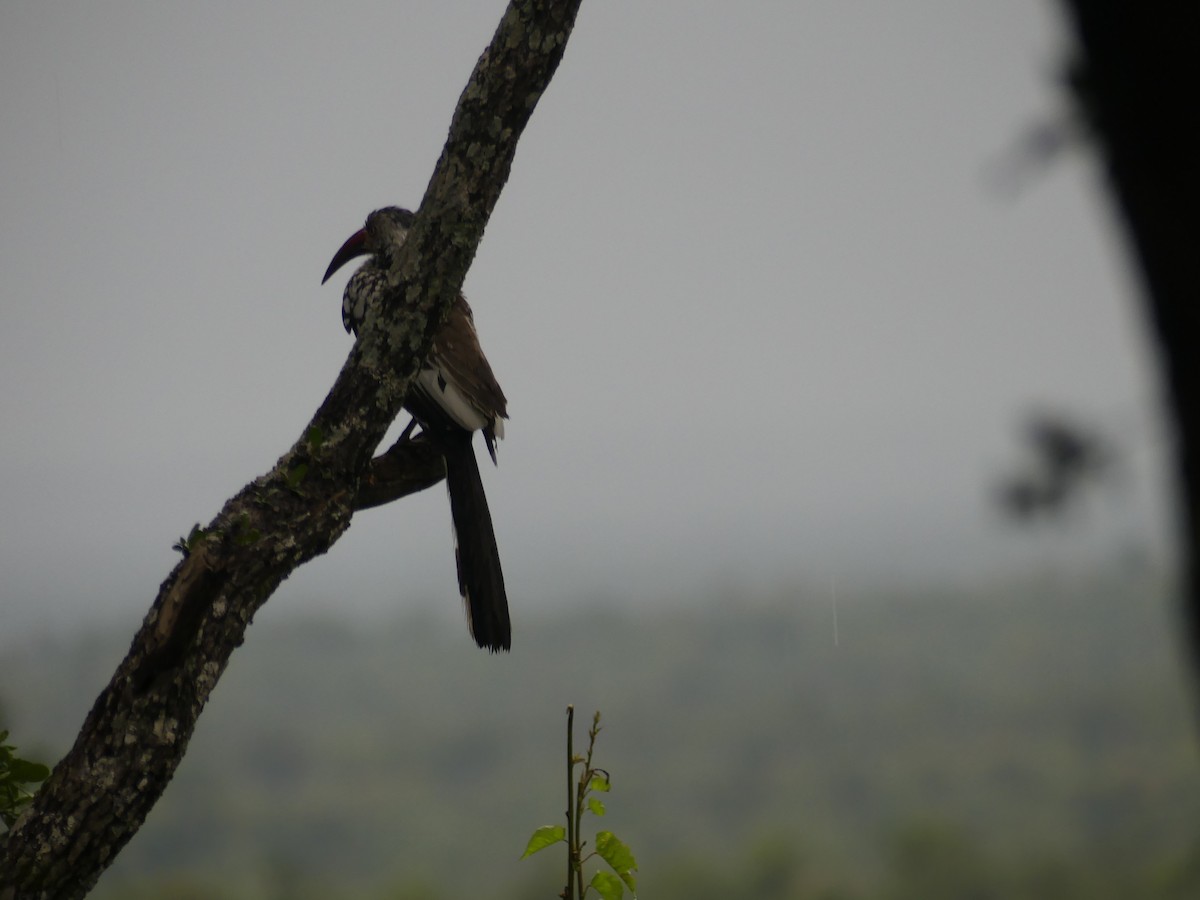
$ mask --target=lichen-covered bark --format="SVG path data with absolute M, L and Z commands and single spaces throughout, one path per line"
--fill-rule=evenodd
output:
M 420 440 L 399 445 L 372 462 L 372 455 L 395 416 L 434 332 L 460 288 L 511 166 L 517 140 L 562 56 L 580 0 L 513 0 L 459 100 L 448 138 L 407 241 L 396 257 L 384 310 L 368 320 L 338 378 L 303 435 L 270 471 L 241 490 L 205 529 L 188 540 L 188 554 L 168 576 L 122 664 L 94 704 L 75 743 L 0 848 L 0 900 L 83 897 L 142 822 L 174 774 L 203 707 L 255 612 L 295 568 L 325 551 L 345 532 L 356 509 L 383 503 L 433 484 L 442 477 L 441 461 Z
M 1184 603 L 1190 649 L 1196 673 L 1200 675 L 1200 250 L 1200 114 L 1195 87 L 1200 81 L 1200 4 L 1141 2 L 1126 0 L 1063 0 L 1076 26 L 1079 53 L 1074 80 L 1080 107 L 1092 127 L 1105 160 L 1117 204 L 1127 229 L 1145 288 L 1148 310 L 1159 344 L 1163 373 L 1175 427 L 1175 457 L 1181 485 L 1178 510 L 1189 583 Z

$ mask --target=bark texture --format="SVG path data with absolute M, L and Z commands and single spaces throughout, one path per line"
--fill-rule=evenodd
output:
M 1079 55 L 1073 78 L 1078 100 L 1104 155 L 1117 206 L 1129 234 L 1158 343 L 1175 430 L 1175 458 L 1181 486 L 1177 508 L 1187 579 L 1183 605 L 1189 646 L 1195 672 L 1200 673 L 1200 248 L 1200 112 L 1195 87 L 1200 81 L 1200 4 L 1122 0 L 1063 0 L 1077 30 Z
M 266 474 L 244 487 L 203 530 L 190 537 L 186 556 L 166 578 L 127 655 L 92 708 L 75 743 L 0 847 L 0 900 L 83 897 L 138 828 L 176 771 L 202 709 L 254 614 L 295 568 L 325 551 L 345 532 L 356 509 L 382 504 L 433 484 L 445 476 L 441 460 L 423 441 L 405 442 L 372 460 L 441 321 L 460 289 L 492 210 L 509 173 L 518 138 L 561 59 L 580 0 L 513 0 L 460 98 L 444 148 L 407 241 L 395 257 L 383 310 L 369 317 L 336 382 L 299 439 Z

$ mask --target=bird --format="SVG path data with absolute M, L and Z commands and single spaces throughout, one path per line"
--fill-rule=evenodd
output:
M 511 649 L 511 624 L 501 564 L 490 513 L 473 444 L 474 431 L 482 431 L 491 460 L 496 463 L 496 441 L 503 437 L 508 403 L 478 340 L 471 308 L 460 292 L 439 330 L 434 335 L 431 348 L 405 398 L 404 406 L 443 455 L 455 538 L 458 581 L 472 637 L 479 646 L 493 653 Z M 369 310 L 378 303 L 385 291 L 392 258 L 406 238 L 416 216 L 409 210 L 395 206 L 372 211 L 363 228 L 346 240 L 327 267 L 322 284 L 350 260 L 365 255 L 369 257 L 349 279 L 343 292 L 342 317 L 345 329 L 357 336 Z

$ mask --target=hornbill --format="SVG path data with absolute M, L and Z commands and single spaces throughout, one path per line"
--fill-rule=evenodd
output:
M 478 645 L 492 652 L 511 649 L 511 627 L 502 571 L 492 522 L 472 442 L 474 430 L 482 431 L 491 459 L 496 462 L 496 440 L 503 437 L 503 419 L 507 418 L 505 397 L 480 346 L 469 305 L 460 293 L 434 339 L 429 353 L 403 404 L 443 454 L 456 544 L 458 578 L 472 636 Z M 378 303 L 386 286 L 391 257 L 404 241 L 416 216 L 407 209 L 388 207 L 371 212 L 363 229 L 351 236 L 335 254 L 323 278 L 322 284 L 349 260 L 362 255 L 371 256 L 350 278 L 343 293 L 342 316 L 346 330 L 357 335 L 369 309 Z

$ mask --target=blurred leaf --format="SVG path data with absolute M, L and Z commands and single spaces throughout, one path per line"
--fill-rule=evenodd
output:
M 589 789 L 602 792 L 609 792 L 611 789 L 610 783 L 606 777 L 601 775 L 594 775 L 589 785 Z
M 31 783 L 44 781 L 50 775 L 50 769 L 42 764 L 21 759 L 12 759 L 8 767 L 13 781 Z
M 565 840 L 565 828 L 560 825 L 548 825 L 539 827 L 533 832 L 525 850 L 520 858 L 523 859 L 551 845 Z
M 596 852 L 616 873 L 632 891 L 636 891 L 636 880 L 633 873 L 637 870 L 637 863 L 629 847 L 609 831 L 602 831 L 597 833 L 596 840 Z
M 604 804 L 597 798 L 589 798 L 588 805 L 589 810 L 596 816 L 603 816 L 606 811 Z
M 622 900 L 624 892 L 622 880 L 617 876 L 607 872 L 600 871 L 593 875 L 590 884 L 605 900 Z

